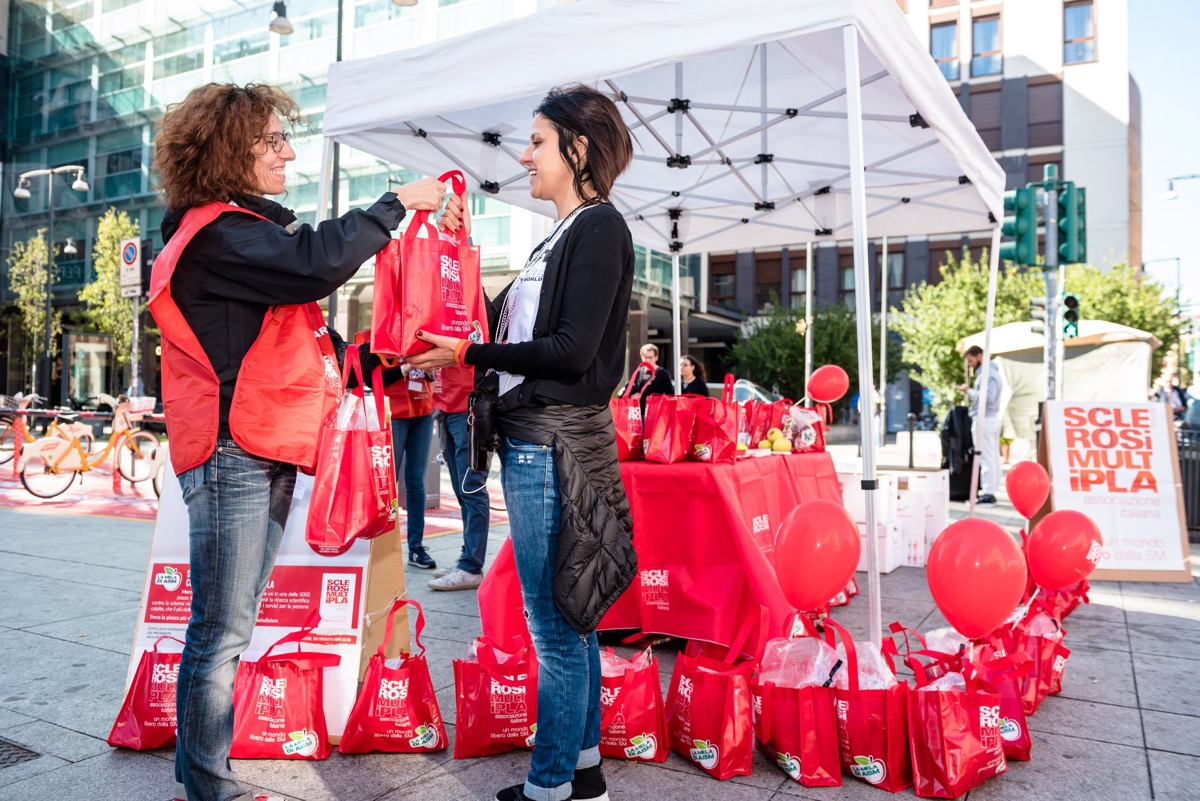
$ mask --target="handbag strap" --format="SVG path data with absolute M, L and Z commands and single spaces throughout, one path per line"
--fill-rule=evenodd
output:
M 827 617 L 823 623 L 825 630 L 827 644 L 836 650 L 836 642 L 839 638 L 843 645 L 846 656 L 848 675 L 848 690 L 856 693 L 860 688 L 856 647 L 849 633 L 839 624 Z
M 173 640 L 181 645 L 185 645 L 184 641 L 170 635 L 162 635 L 155 640 L 150 650 L 155 653 L 159 653 L 159 645 L 166 640 Z
M 734 392 L 735 378 L 733 374 L 727 373 L 724 378 L 724 383 L 722 395 L 722 401 L 726 403 L 730 403 L 734 401 Z
M 509 684 L 518 681 L 517 676 L 522 666 L 526 666 L 526 673 L 530 656 L 529 645 L 526 641 L 519 651 L 510 655 L 508 659 L 501 662 L 496 658 L 494 650 L 497 646 L 488 638 L 482 637 L 477 640 L 478 646 L 476 650 L 479 666 L 492 678 L 502 683 Z M 511 668 L 507 672 L 503 668 Z
M 652 379 L 654 372 L 654 365 L 648 362 L 643 361 L 635 368 L 626 386 L 626 388 L 622 396 L 623 399 L 629 399 L 632 394 L 636 375 L 643 367 L 648 369 Z
M 441 235 L 433 224 L 429 222 L 431 212 L 427 210 L 419 210 L 414 215 L 412 221 L 406 229 L 404 235 L 405 242 L 410 243 L 416 238 L 419 231 L 424 227 L 429 234 L 429 238 L 436 241 Z M 466 183 L 462 171 L 453 170 L 440 175 L 437 180 L 442 183 L 448 180 L 452 183 L 452 191 L 465 200 L 466 194 Z M 466 244 L 466 226 L 462 226 L 459 231 L 452 234 L 455 242 L 461 246 Z
M 377 650 L 378 655 L 386 660 L 387 658 L 385 650 L 392 639 L 395 616 L 398 611 L 407 606 L 415 607 L 417 615 L 415 626 L 415 641 L 419 650 L 418 656 L 423 657 L 425 653 L 425 648 L 421 642 L 421 635 L 425 626 L 425 622 L 422 606 L 414 600 L 399 597 L 393 604 L 386 618 L 384 637 Z
M 345 354 L 342 375 L 342 391 L 343 395 L 348 391 L 352 392 L 358 399 L 364 415 L 368 415 L 364 391 L 365 384 L 362 369 L 360 353 L 358 347 L 348 347 Z M 376 414 L 379 425 L 379 430 L 386 430 L 387 422 L 382 389 L 382 371 L 380 366 L 376 366 L 372 372 L 372 393 L 376 408 Z M 348 390 L 349 379 L 352 374 L 357 378 L 357 386 L 352 390 Z
M 320 617 L 319 610 L 313 609 L 299 629 L 283 636 L 269 647 L 260 658 L 259 662 L 276 661 L 292 661 L 304 667 L 315 668 L 331 667 L 339 664 L 341 659 L 339 655 L 326 652 L 302 652 L 302 640 L 320 625 Z M 271 656 L 276 647 L 295 642 L 298 651 L 293 654 Z

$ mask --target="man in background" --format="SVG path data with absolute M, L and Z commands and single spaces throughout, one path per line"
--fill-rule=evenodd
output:
M 998 364 L 990 359 L 987 367 L 988 375 L 987 397 L 982 405 L 984 414 L 982 426 L 974 426 L 979 417 L 981 405 L 979 397 L 983 374 L 983 349 L 977 346 L 973 346 L 966 351 L 965 361 L 975 376 L 974 388 L 970 388 L 965 384 L 959 385 L 958 390 L 966 394 L 970 401 L 970 413 L 974 429 L 979 432 L 976 447 L 980 455 L 979 491 L 976 500 L 978 506 L 990 507 L 996 504 L 995 493 L 998 488 L 1001 474 L 1000 455 L 1002 376 Z

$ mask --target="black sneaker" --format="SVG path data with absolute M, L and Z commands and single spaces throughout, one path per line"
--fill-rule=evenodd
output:
M 997 502 L 994 496 L 989 494 L 988 494 L 978 496 L 976 503 L 977 506 L 986 507 L 993 507 L 997 505 Z
M 571 797 L 577 801 L 609 801 L 606 785 L 601 764 L 583 769 L 577 769 L 574 774 Z
M 523 792 L 524 784 L 523 783 L 503 789 L 495 795 L 496 801 L 530 801 L 529 797 Z
M 408 558 L 408 564 L 423 569 L 427 569 L 431 570 L 437 567 L 436 563 L 430 556 L 425 547 L 418 547 L 410 550 Z

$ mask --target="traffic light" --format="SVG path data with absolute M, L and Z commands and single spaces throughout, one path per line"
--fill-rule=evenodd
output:
M 1033 321 L 1031 328 L 1031 332 L 1035 334 L 1045 334 L 1046 308 L 1046 299 L 1043 297 L 1035 297 L 1030 300 L 1030 316 Z
M 1062 303 L 1063 325 L 1063 333 L 1065 339 L 1073 338 L 1079 335 L 1080 305 L 1077 296 L 1068 294 L 1063 297 Z
M 1069 264 L 1086 262 L 1086 223 L 1085 190 L 1068 181 L 1060 184 L 1057 192 L 1059 237 L 1058 238 L 1060 263 Z
M 1037 252 L 1038 222 L 1036 186 L 1028 185 L 1005 193 L 1004 200 L 1005 215 L 1002 226 L 1002 234 L 1013 237 L 1013 241 L 1000 244 L 1000 258 L 1023 265 L 1031 265 L 1036 263 Z

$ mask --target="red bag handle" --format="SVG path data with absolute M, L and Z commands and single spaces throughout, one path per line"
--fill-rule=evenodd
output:
M 823 622 L 827 644 L 836 650 L 836 640 L 840 639 L 843 644 L 846 655 L 846 667 L 848 671 L 848 690 L 854 692 L 859 691 L 860 687 L 858 674 L 857 653 L 853 640 L 845 629 L 830 618 L 826 618 Z
M 523 642 L 521 650 L 513 654 L 507 659 L 502 662 L 498 661 L 493 650 L 495 646 L 492 640 L 482 637 L 477 641 L 482 647 L 477 647 L 478 662 L 483 670 L 492 678 L 502 683 L 509 684 L 515 682 L 520 662 L 528 660 L 529 655 L 529 645 L 527 641 Z M 507 673 L 501 668 L 512 668 Z
M 342 381 L 342 388 L 343 396 L 347 391 L 349 379 L 352 374 L 357 377 L 357 386 L 351 391 L 360 401 L 364 416 L 367 412 L 364 390 L 364 381 L 359 351 L 357 347 L 348 347 L 345 354 Z M 387 423 L 382 390 L 382 371 L 380 366 L 376 366 L 372 372 L 372 393 L 376 408 L 377 420 L 381 430 L 387 431 Z
M 431 239 L 437 240 L 441 235 L 433 224 L 429 222 L 430 210 L 420 210 L 415 213 L 411 222 L 404 233 L 404 239 L 407 243 L 415 239 L 419 230 L 423 227 L 428 229 Z M 465 199 L 467 189 L 465 179 L 462 172 L 457 170 L 451 170 L 438 177 L 438 182 L 443 183 L 450 180 L 453 193 Z M 467 244 L 466 226 L 462 226 L 458 231 L 451 234 L 455 242 L 461 246 Z
M 722 401 L 726 403 L 730 403 L 734 402 L 734 393 L 735 377 L 731 374 L 727 373 L 724 378 L 724 385 L 722 395 Z
M 760 742 L 765 743 L 771 742 L 771 726 L 772 718 L 771 709 L 774 692 L 776 688 L 773 682 L 759 683 L 759 693 L 761 706 L 755 731 Z
M 634 382 L 634 376 L 644 367 L 648 368 L 653 376 L 654 367 L 651 363 L 643 361 L 635 368 L 626 386 L 625 391 L 621 397 L 624 399 L 628 399 L 632 393 Z
M 155 653 L 159 653 L 159 645 L 165 640 L 173 640 L 181 645 L 185 645 L 184 641 L 170 635 L 164 635 L 157 638 L 154 642 L 150 650 Z
M 340 662 L 340 655 L 322 652 L 302 652 L 302 640 L 320 625 L 320 615 L 318 609 L 313 609 L 302 626 L 297 630 L 286 634 L 270 646 L 259 660 L 260 662 L 277 661 L 291 661 L 302 667 L 320 668 L 337 666 Z M 295 642 L 298 651 L 293 654 L 271 656 L 276 647 Z
M 395 601 L 387 614 L 384 637 L 377 651 L 378 655 L 386 660 L 385 648 L 390 643 L 393 633 L 395 615 L 402 607 L 411 606 L 415 608 L 417 613 L 415 628 L 415 639 L 417 646 L 420 650 L 418 656 L 423 657 L 425 653 L 425 648 L 421 642 L 421 635 L 425 626 L 425 622 L 422 605 L 411 599 L 400 598 Z

